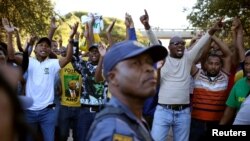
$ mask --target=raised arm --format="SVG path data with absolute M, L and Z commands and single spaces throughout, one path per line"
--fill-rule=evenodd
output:
M 131 15 L 127 13 L 125 15 L 125 19 L 126 33 L 126 40 L 137 40 L 136 31 L 135 33 L 134 23 Z
M 103 62 L 103 58 L 106 53 L 106 47 L 102 44 L 100 44 L 98 48 L 100 55 L 100 56 L 97 67 L 95 73 L 95 81 L 98 82 L 104 81 L 103 74 L 102 76 Z
M 212 40 L 216 43 L 222 52 L 223 54 L 223 59 L 222 57 L 223 61 L 223 69 L 226 73 L 230 73 L 231 63 L 231 58 L 232 54 L 231 51 L 227 45 L 222 41 L 215 36 L 212 36 Z
M 141 16 L 140 15 L 140 20 L 142 24 L 143 24 L 146 31 L 146 33 L 151 45 L 158 45 L 160 44 L 156 36 L 152 30 L 149 23 L 149 16 L 146 10 L 144 10 L 145 14 Z
M 22 49 L 21 41 L 18 28 L 15 27 L 14 29 L 15 31 L 16 41 L 18 49 L 20 52 L 24 52 L 23 47 Z
M 116 22 L 116 19 L 114 19 L 111 24 L 107 27 L 106 31 L 106 35 L 108 40 L 109 46 L 110 48 L 113 44 L 113 42 L 111 34 L 113 28 Z
M 77 32 L 78 24 L 80 23 L 76 23 L 76 25 L 75 23 L 73 27 L 72 25 L 71 34 L 70 32 L 69 42 L 67 46 L 67 52 L 66 57 L 63 57 L 59 59 L 59 63 L 61 68 L 62 68 L 70 62 L 72 58 L 73 54 L 73 48 L 74 42 L 73 38 L 76 32 Z
M 48 38 L 52 41 L 53 36 L 55 32 L 58 27 L 56 24 L 56 20 L 54 16 L 52 16 L 51 19 L 50 30 L 49 31 Z
M 7 18 L 2 18 L 2 24 L 4 28 L 7 33 L 7 39 L 8 51 L 7 49 L 8 53 L 8 58 L 12 60 L 14 60 L 15 56 L 14 58 L 15 51 L 13 47 L 12 41 L 12 37 L 14 30 L 14 26 L 10 23 L 9 22 Z
M 204 48 L 206 45 L 207 44 L 210 42 L 211 36 L 213 36 L 215 32 L 221 29 L 223 24 L 222 22 L 222 18 L 220 18 L 220 19 L 216 21 L 212 27 L 208 30 L 208 33 L 207 33 L 201 37 L 201 39 L 192 47 L 193 48 L 189 50 L 190 56 L 189 54 L 190 61 L 194 62 L 202 48 Z
M 74 56 L 77 60 L 81 59 L 79 57 L 79 45 L 80 33 L 78 32 L 76 32 L 73 47 L 74 45 L 73 50 L 73 58 Z
M 95 43 L 94 38 L 93 26 L 95 22 L 95 18 L 93 14 L 91 16 L 91 21 L 90 21 L 86 24 L 88 24 L 88 37 L 89 35 L 88 39 L 89 43 L 90 46 L 94 44 Z
M 244 61 L 245 57 L 245 50 L 243 44 L 243 28 L 241 22 L 239 18 L 236 18 L 234 23 L 232 24 L 235 25 L 235 29 L 237 34 L 236 39 L 236 48 L 238 49 L 239 61 L 242 62 Z
M 15 27 L 9 22 L 7 18 L 2 18 L 2 25 L 3 25 L 5 30 L 7 33 L 7 43 L 8 47 L 7 49 L 8 53 L 8 57 L 10 60 L 14 60 L 18 65 L 21 65 L 22 61 L 23 58 L 20 56 L 15 57 L 15 50 L 13 46 L 12 36 L 14 31 L 14 29 Z

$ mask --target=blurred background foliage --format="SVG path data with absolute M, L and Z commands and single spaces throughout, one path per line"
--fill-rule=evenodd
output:
M 187 17 L 187 18 L 191 23 L 193 27 L 197 27 L 205 30 L 209 27 L 210 27 L 213 22 L 221 17 L 225 17 L 224 18 L 225 25 L 223 30 L 219 35 L 220 37 L 226 41 L 226 42 L 231 43 L 231 31 L 232 19 L 235 17 L 239 17 L 243 26 L 244 30 L 244 39 L 245 47 L 249 49 L 250 41 L 250 1 L 248 0 L 197 0 L 196 4 L 193 7 L 192 11 Z
M 21 34 L 22 44 L 24 44 L 27 38 L 32 34 L 39 36 L 37 37 L 47 36 L 49 31 L 50 23 L 50 17 L 55 15 L 58 27 L 54 35 L 53 39 L 58 40 L 61 34 L 63 41 L 63 45 L 66 46 L 68 38 L 70 31 L 70 26 L 77 22 L 81 23 L 80 19 L 82 15 L 86 15 L 89 13 L 85 11 L 79 11 L 71 12 L 65 15 L 60 15 L 53 11 L 53 5 L 50 0 L 0 0 L 0 18 L 5 17 L 9 19 L 13 24 L 15 26 L 19 28 L 20 36 Z M 125 38 L 125 30 L 124 19 L 117 19 L 116 23 L 111 34 L 114 42 L 124 40 Z M 109 24 L 113 21 L 114 17 L 106 17 L 103 14 L 104 24 L 104 30 L 100 34 L 102 41 L 107 44 L 107 40 L 105 30 Z M 137 31 L 138 40 L 145 44 L 148 42 L 145 37 L 143 38 L 141 33 Z M 1 24 L 0 39 L 5 42 L 5 32 L 2 27 L 2 23 Z M 84 29 L 84 24 L 78 24 L 80 25 L 78 29 L 79 32 L 82 33 Z

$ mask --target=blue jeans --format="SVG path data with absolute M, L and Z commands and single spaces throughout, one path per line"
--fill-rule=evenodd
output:
M 160 105 L 157 105 L 156 110 L 154 116 L 153 124 L 151 133 L 154 140 L 157 141 L 166 141 L 169 131 L 170 127 L 172 127 L 174 141 L 188 141 L 189 137 L 190 127 L 190 123 L 191 117 L 190 112 L 190 108 L 188 107 L 184 109 L 179 111 L 170 109 L 167 109 L 167 108 Z
M 90 110 L 90 108 L 85 107 L 81 107 L 80 114 L 79 113 L 79 118 L 77 126 L 78 132 L 77 130 L 77 135 L 79 139 L 79 141 L 85 141 L 89 130 L 91 125 L 94 120 L 96 113 L 96 112 Z
M 73 132 L 73 137 L 74 141 L 78 141 L 76 134 L 78 130 L 77 127 L 80 110 L 80 107 L 69 107 L 62 105 L 60 106 L 59 117 L 59 125 L 58 123 L 59 129 L 59 140 L 62 141 L 67 141 L 67 140 L 69 136 L 69 130 L 72 124 Z
M 55 123 L 56 125 L 55 110 L 52 108 L 44 108 L 44 109 L 36 111 L 30 110 L 25 110 L 25 111 L 27 122 L 31 127 L 34 132 L 35 130 L 37 134 L 38 131 L 38 127 L 41 127 L 41 129 L 43 136 L 44 141 L 54 141 Z M 29 140 L 31 140 L 30 138 Z

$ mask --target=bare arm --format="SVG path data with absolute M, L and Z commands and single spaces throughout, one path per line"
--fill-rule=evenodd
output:
M 94 39 L 93 26 L 95 22 L 95 19 L 93 15 L 91 16 L 92 20 L 86 24 L 88 24 L 88 34 L 89 38 L 88 39 L 90 47 L 93 43 L 95 43 Z
M 95 73 L 95 81 L 98 82 L 104 81 L 103 74 L 102 76 L 103 62 L 103 58 L 106 53 L 106 47 L 102 44 L 100 44 L 98 48 L 99 52 L 100 52 L 100 56 L 97 67 Z
M 165 60 L 161 60 L 156 63 L 157 75 L 157 86 L 161 85 L 160 84 L 161 74 L 161 69 L 165 62 Z
M 109 46 L 110 48 L 113 44 L 113 42 L 112 38 L 111 33 L 116 21 L 116 19 L 114 19 L 111 24 L 107 27 L 106 31 L 106 35 L 108 40 Z
M 238 20 L 239 24 L 236 30 L 237 30 L 237 33 L 236 46 L 238 50 L 240 62 L 243 62 L 245 58 L 245 50 L 243 44 L 243 28 L 241 23 L 239 19 Z
M 201 37 L 197 43 L 193 46 L 191 50 L 189 50 L 189 52 L 191 55 L 189 57 L 191 62 L 193 63 L 197 57 L 198 53 L 200 53 L 201 49 L 205 47 L 208 42 L 209 44 L 211 37 L 212 36 L 214 35 L 216 31 L 220 30 L 223 24 L 222 23 L 222 18 L 218 20 L 217 20 L 214 24 L 208 31 L 208 33 L 207 33 Z
M 224 114 L 220 121 L 220 125 L 228 125 L 233 122 L 234 118 L 236 114 L 236 109 L 235 108 L 227 107 L 224 112 Z
M 54 34 L 57 28 L 56 21 L 55 17 L 51 17 L 51 23 L 49 32 L 48 37 L 51 41 L 52 39 Z
M 124 23 L 126 27 L 126 36 L 125 40 L 129 40 L 129 31 L 128 31 L 130 27 L 130 24 L 128 18 L 128 14 L 126 12 L 125 17 L 125 22 Z
M 228 73 L 230 73 L 231 65 L 231 58 L 232 54 L 228 46 L 222 41 L 215 36 L 212 36 L 212 40 L 218 45 L 220 49 L 223 53 L 223 64 L 224 62 L 223 66 L 223 70 Z
M 18 29 L 17 28 L 13 28 L 15 29 L 16 40 L 18 49 L 20 52 L 24 52 L 23 47 L 22 49 L 21 41 Z
M 8 54 L 8 58 L 11 60 L 15 60 L 16 63 L 20 65 L 22 62 L 22 57 L 18 56 L 20 57 L 15 57 L 15 50 L 13 46 L 12 40 L 12 36 L 14 31 L 14 26 L 9 22 L 7 18 L 2 18 L 2 25 L 3 25 L 5 30 L 7 33 L 7 41 L 8 49 L 7 47 Z
M 78 24 L 77 22 L 73 27 L 72 26 L 71 33 L 69 39 L 69 43 L 67 47 L 67 52 L 66 57 L 63 57 L 59 59 L 59 63 L 61 68 L 62 68 L 70 62 L 72 58 L 73 54 L 73 48 L 74 42 L 73 38 L 76 32 L 77 32 Z

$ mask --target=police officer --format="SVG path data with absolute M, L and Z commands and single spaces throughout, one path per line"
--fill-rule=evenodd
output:
M 101 112 L 96 115 L 95 120 L 92 125 L 88 135 L 87 140 L 93 141 L 108 140 L 112 140 L 119 141 L 124 140 L 128 141 L 132 140 L 139 141 L 149 141 L 153 140 L 150 134 L 147 124 L 142 115 L 142 110 L 144 102 L 148 97 L 153 96 L 156 92 L 157 76 L 156 69 L 154 66 L 156 62 L 165 58 L 168 53 L 165 47 L 158 45 L 153 46 L 146 48 L 141 44 L 136 41 L 127 40 L 114 44 L 107 52 L 104 57 L 104 76 L 108 83 L 109 89 L 112 95 L 110 101 Z

